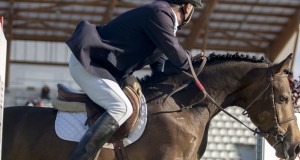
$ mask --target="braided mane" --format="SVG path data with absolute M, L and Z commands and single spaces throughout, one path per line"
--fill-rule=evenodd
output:
M 212 53 L 208 56 L 207 57 L 207 63 L 212 63 L 218 61 L 244 61 L 254 63 L 261 63 L 266 62 L 264 63 L 269 63 L 264 57 L 258 58 L 256 56 L 252 56 L 248 55 L 240 54 L 238 52 L 234 54 L 226 53 L 228 54 L 218 54 Z M 168 77 L 171 75 L 166 75 L 162 73 L 157 73 L 159 74 L 154 74 L 150 76 L 147 76 L 139 80 L 144 89 L 150 86 L 155 86 L 157 82 L 160 82 L 166 79 L 166 77 Z M 200 56 L 198 58 L 194 58 L 192 63 L 193 63 L 194 66 L 200 65 L 202 62 L 202 60 Z
M 264 57 L 258 58 L 256 56 L 252 56 L 252 57 L 249 55 L 239 54 L 238 52 L 234 54 L 226 53 L 228 54 L 219 54 L 211 53 L 207 58 L 207 63 L 219 60 L 229 61 L 227 60 L 236 61 L 246 61 L 250 62 L 257 63 L 267 62 Z M 201 57 L 197 58 L 199 59 L 193 59 L 193 64 L 196 65 L 202 62 Z

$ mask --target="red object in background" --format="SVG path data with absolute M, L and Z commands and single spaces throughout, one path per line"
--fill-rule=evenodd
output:
M 5 17 L 1 16 L 0 21 L 2 29 L 3 29 L 4 22 L 4 18 Z
M 290 87 L 292 95 L 293 104 L 296 105 L 297 105 L 299 100 L 300 100 L 300 78 L 299 76 L 299 80 L 293 79 L 293 78 L 290 74 L 289 79 Z

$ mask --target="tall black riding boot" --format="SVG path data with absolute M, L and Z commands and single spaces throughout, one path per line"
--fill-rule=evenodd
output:
M 119 127 L 118 123 L 117 122 L 109 113 L 105 112 L 102 116 L 97 119 L 94 124 L 90 127 L 81 140 L 74 151 L 73 152 L 70 157 L 70 160 L 94 160 L 95 157 L 100 148 L 104 145 L 115 132 Z

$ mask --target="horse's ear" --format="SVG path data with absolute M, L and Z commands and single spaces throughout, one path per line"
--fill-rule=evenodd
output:
M 274 73 L 279 74 L 284 72 L 284 70 L 289 68 L 290 64 L 291 63 L 293 58 L 293 54 L 292 53 L 288 55 L 287 58 L 278 64 L 276 64 L 273 68 Z

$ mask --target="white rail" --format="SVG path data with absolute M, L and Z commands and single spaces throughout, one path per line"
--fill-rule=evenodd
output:
M 5 80 L 6 56 L 7 52 L 6 51 L 7 47 L 7 43 L 6 39 L 4 35 L 3 28 L 3 17 L 0 17 L 0 160 L 1 160 L 2 154 L 1 156 L 2 150 L 2 137 L 3 119 L 4 98 Z

